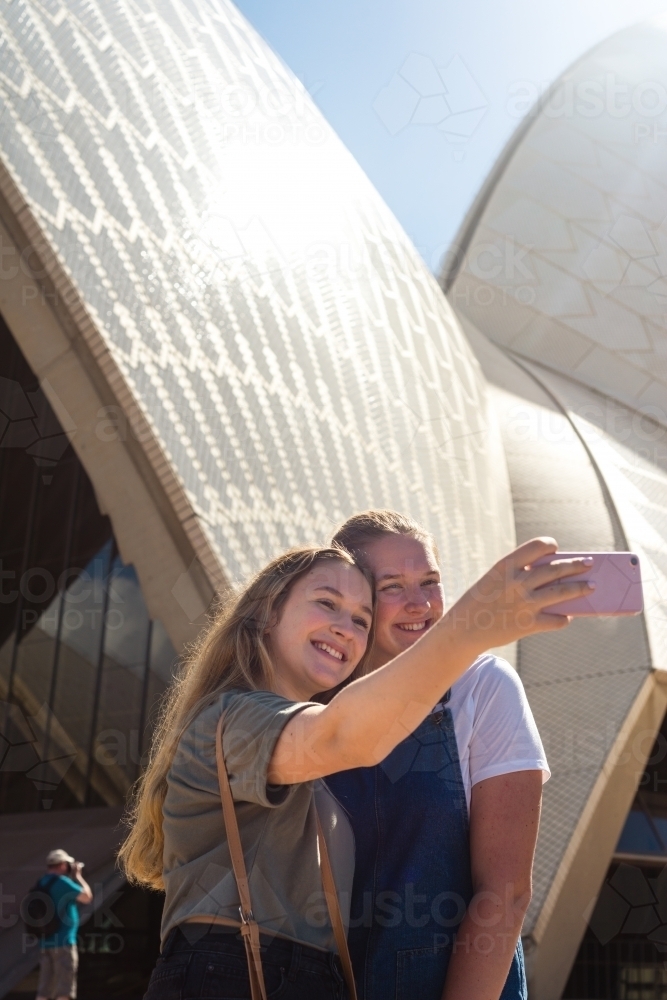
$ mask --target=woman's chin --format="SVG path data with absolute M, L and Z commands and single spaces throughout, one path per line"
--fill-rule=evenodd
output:
M 395 624 L 392 628 L 392 639 L 395 646 L 399 647 L 394 655 L 397 656 L 401 650 L 408 649 L 416 643 L 428 630 L 429 626 L 415 631 L 411 629 L 398 628 Z
M 324 668 L 311 671 L 310 678 L 318 693 L 326 693 L 341 684 L 349 675 L 349 671 L 339 670 L 329 670 Z
M 407 649 L 411 648 L 424 633 L 424 631 L 411 631 L 399 629 L 394 627 L 392 635 L 392 644 L 396 650 L 393 655 L 398 655 L 398 653 Z

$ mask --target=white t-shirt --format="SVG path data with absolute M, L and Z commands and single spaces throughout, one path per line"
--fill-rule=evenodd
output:
M 449 704 L 452 714 L 468 808 L 470 808 L 471 788 L 479 781 L 507 773 L 526 770 L 542 770 L 544 781 L 548 780 L 550 773 L 541 739 L 521 681 L 517 673 L 506 661 L 491 654 L 485 654 L 479 658 L 452 687 Z

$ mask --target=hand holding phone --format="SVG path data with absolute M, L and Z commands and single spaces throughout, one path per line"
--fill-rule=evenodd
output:
M 591 560 L 591 564 L 575 579 L 582 579 L 594 584 L 595 590 L 587 595 L 547 607 L 544 612 L 575 617 L 590 616 L 619 616 L 640 614 L 643 608 L 643 597 L 639 556 L 629 552 L 557 552 L 536 561 L 535 566 L 562 560 L 583 559 Z

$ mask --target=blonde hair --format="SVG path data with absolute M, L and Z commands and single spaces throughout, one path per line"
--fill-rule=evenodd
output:
M 336 560 L 359 568 L 373 589 L 372 581 L 366 571 L 360 568 L 350 553 L 338 547 L 309 547 L 289 551 L 270 562 L 239 593 L 224 600 L 210 624 L 186 657 L 179 675 L 169 689 L 153 739 L 148 767 L 135 787 L 127 818 L 131 830 L 119 853 L 119 861 L 129 881 L 158 889 L 163 889 L 163 805 L 167 789 L 167 776 L 181 735 L 211 697 L 227 689 L 274 690 L 275 675 L 265 640 L 266 631 L 277 618 L 294 583 L 321 561 Z M 365 673 L 368 654 L 372 641 L 372 624 L 366 651 L 349 679 L 353 680 Z
M 337 529 L 331 540 L 332 546 L 340 546 L 352 554 L 362 566 L 365 562 L 365 546 L 373 540 L 389 534 L 399 534 L 414 538 L 431 549 L 437 560 L 439 556 L 434 536 L 411 517 L 389 509 L 370 509 L 352 515 Z

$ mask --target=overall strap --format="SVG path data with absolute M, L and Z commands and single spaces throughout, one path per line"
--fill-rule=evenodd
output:
M 319 815 L 316 810 L 317 828 L 322 880 L 329 916 L 343 969 L 343 973 L 349 995 L 349 1000 L 357 1000 L 356 988 L 350 955 L 347 940 L 347 936 L 340 909 L 334 877 L 327 846 Z
M 221 714 L 216 731 L 216 761 L 223 816 L 232 866 L 237 886 L 240 902 L 241 933 L 244 941 L 248 965 L 252 1000 L 267 1000 L 261 958 L 259 928 L 253 914 L 247 873 L 232 794 L 222 748 L 222 729 L 224 714 Z

